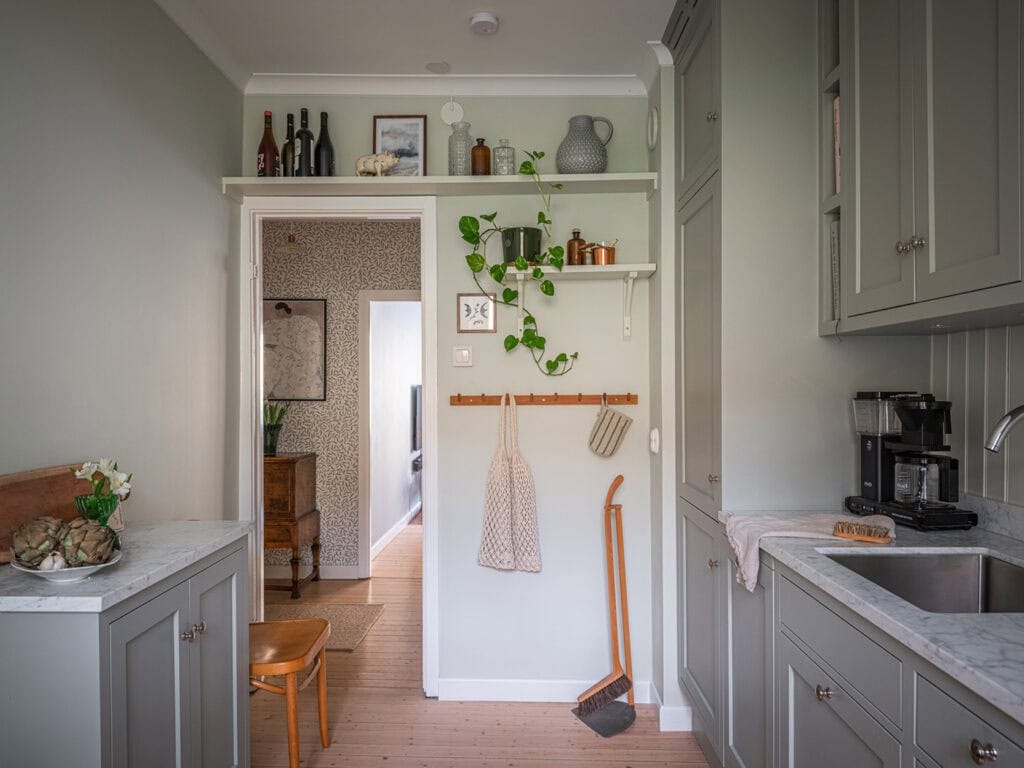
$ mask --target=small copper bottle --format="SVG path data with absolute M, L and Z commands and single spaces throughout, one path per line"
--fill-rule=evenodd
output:
M 566 263 L 569 265 L 582 265 L 584 262 L 584 255 L 583 248 L 587 242 L 580 237 L 581 230 L 575 227 L 572 231 L 573 237 L 567 241 L 566 250 Z
M 471 161 L 472 175 L 491 175 L 491 150 L 486 146 L 484 138 L 477 138 L 471 154 Z

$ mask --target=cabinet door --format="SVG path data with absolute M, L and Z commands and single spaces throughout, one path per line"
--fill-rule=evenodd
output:
M 236 552 L 199 573 L 189 581 L 191 624 L 198 625 L 194 642 L 190 644 L 190 696 L 192 764 L 198 766 L 244 766 L 247 747 L 245 739 L 248 706 L 247 683 L 248 678 L 247 617 L 248 606 L 245 552 Z
M 690 24 L 694 25 L 693 32 L 689 34 L 676 65 L 677 92 L 676 99 L 676 123 L 679 133 L 677 148 L 679 166 L 678 201 L 686 200 L 710 175 L 717 166 L 720 155 L 720 99 L 717 2 L 703 2 L 697 10 Z
M 709 515 L 716 515 L 721 506 L 720 391 L 721 231 L 720 176 L 716 173 L 676 215 L 679 231 L 680 266 L 676 294 L 682 326 L 678 334 L 677 373 L 680 389 L 677 398 L 677 432 L 679 439 L 678 461 L 679 495 Z
M 852 215 L 843 215 L 841 238 L 843 302 L 845 314 L 854 315 L 907 304 L 914 302 L 914 252 L 897 253 L 897 243 L 907 242 L 913 233 L 914 211 L 911 47 L 901 31 L 907 28 L 900 20 L 909 15 L 908 0 L 847 0 L 843 6 L 842 60 L 845 71 L 841 96 L 842 179 L 844 199 L 853 201 Z
M 778 675 L 781 766 L 788 768 L 819 768 L 823 765 L 833 768 L 900 768 L 901 744 L 894 738 L 787 637 L 779 634 L 777 663 Z
M 188 584 L 180 584 L 110 624 L 110 669 L 112 740 L 112 765 L 116 768 L 178 768 L 189 765 L 188 698 L 189 672 L 188 643 L 180 638 L 181 633 L 190 628 Z
M 923 241 L 916 253 L 917 301 L 957 294 L 1021 280 L 1021 156 L 1020 119 L 1021 83 L 1021 0 L 988 0 L 966 3 L 955 0 L 914 0 L 913 30 L 915 131 L 916 233 Z
M 724 763 L 727 768 L 767 768 L 772 765 L 773 686 L 772 653 L 772 622 L 773 572 L 764 566 L 760 567 L 758 583 L 753 593 L 736 581 L 737 566 L 727 539 L 723 536 L 720 541 L 725 582 L 723 586 L 725 629 L 724 688 L 725 706 L 724 729 Z
M 699 511 L 681 501 L 677 549 L 679 561 L 680 637 L 679 660 L 680 680 L 690 694 L 696 715 L 694 730 L 705 729 L 702 735 L 720 759 L 722 752 L 719 672 L 720 668 L 720 634 L 719 630 L 720 560 L 717 543 L 719 534 L 716 524 Z

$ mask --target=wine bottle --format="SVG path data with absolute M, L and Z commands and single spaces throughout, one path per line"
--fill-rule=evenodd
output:
M 295 154 L 294 115 L 291 113 L 287 113 L 287 124 L 286 141 L 282 147 L 281 156 L 282 175 L 288 177 L 295 176 Z
M 317 176 L 335 176 L 334 152 L 328 129 L 328 114 L 325 112 L 321 112 L 321 126 L 315 149 L 315 171 Z
M 258 149 L 257 158 L 257 177 L 280 176 L 280 158 L 272 126 L 272 112 L 268 110 L 264 112 L 264 133 Z
M 308 109 L 303 107 L 300 111 L 300 128 L 297 132 L 295 144 L 297 156 L 295 176 L 306 177 L 315 175 L 312 162 L 313 148 L 313 135 L 308 126 Z

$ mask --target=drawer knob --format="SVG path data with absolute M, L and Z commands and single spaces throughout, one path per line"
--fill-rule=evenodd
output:
M 898 241 L 895 245 L 896 253 L 902 255 L 910 252 L 913 250 L 913 246 L 910 243 L 902 241 Z
M 916 249 L 920 249 L 926 246 L 927 242 L 923 236 L 917 235 L 913 235 L 908 242 L 911 248 Z
M 718 117 L 718 113 L 715 111 L 708 111 L 706 114 L 706 122 L 713 122 L 717 121 Z
M 823 687 L 817 684 L 815 690 L 816 696 L 818 701 L 822 702 L 826 700 L 831 700 L 833 693 L 830 687 Z
M 194 624 L 192 628 L 194 633 L 198 634 L 202 634 L 206 632 L 207 628 L 205 621 L 201 621 L 200 623 Z
M 983 744 L 978 739 L 972 739 L 970 746 L 970 750 L 972 758 L 975 764 L 982 765 L 987 762 L 996 762 L 998 758 L 998 751 L 991 743 Z
M 180 637 L 181 640 L 190 643 L 194 641 L 195 637 L 195 631 L 193 630 L 181 632 Z
M 708 559 L 707 563 L 709 570 L 719 567 L 719 561 L 715 559 Z
M 718 483 L 720 480 L 720 476 L 712 473 L 708 475 L 708 483 L 713 485 Z

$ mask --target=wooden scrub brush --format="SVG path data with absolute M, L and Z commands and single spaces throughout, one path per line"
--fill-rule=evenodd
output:
M 841 520 L 836 522 L 833 531 L 833 535 L 840 538 L 879 544 L 889 544 L 892 540 L 887 527 Z

